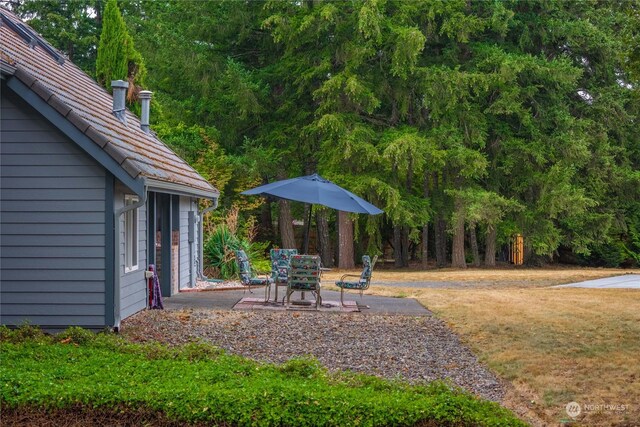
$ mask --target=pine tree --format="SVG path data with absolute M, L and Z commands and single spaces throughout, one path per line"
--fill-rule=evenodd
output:
M 107 0 L 103 14 L 103 25 L 97 54 L 96 67 L 96 76 L 99 83 L 109 90 L 112 80 L 128 80 L 130 85 L 127 98 L 129 102 L 134 102 L 143 83 L 146 72 L 142 57 L 134 48 L 133 41 L 127 30 L 125 22 L 118 8 L 117 0 Z

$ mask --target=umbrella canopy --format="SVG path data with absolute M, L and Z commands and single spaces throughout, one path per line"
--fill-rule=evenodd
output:
M 370 203 L 350 192 L 316 174 L 279 181 L 264 185 L 242 192 L 243 195 L 260 195 L 265 196 L 269 195 L 283 199 L 313 204 L 318 204 L 342 211 L 376 215 L 384 212 Z

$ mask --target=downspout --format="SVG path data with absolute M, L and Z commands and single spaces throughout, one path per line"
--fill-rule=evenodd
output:
M 143 185 L 144 190 L 143 195 L 137 203 L 130 205 L 126 205 L 121 208 L 114 210 L 114 282 L 114 325 L 113 327 L 114 331 L 118 332 L 121 320 L 120 305 L 120 251 L 120 217 L 125 213 L 132 210 L 140 208 L 146 204 L 148 194 L 146 182 Z
M 205 214 L 214 210 L 218 207 L 218 199 L 217 197 L 213 199 L 213 205 L 198 212 L 198 244 L 199 248 L 198 267 L 197 275 L 199 280 L 207 280 L 208 278 L 204 275 L 203 271 L 204 265 L 204 252 L 203 247 L 204 243 L 203 240 L 204 236 L 203 223 L 203 219 Z

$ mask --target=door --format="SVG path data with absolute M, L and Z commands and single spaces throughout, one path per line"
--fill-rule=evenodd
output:
M 178 197 L 163 193 L 151 193 L 149 199 L 149 251 L 150 263 L 155 264 L 161 288 L 162 295 L 168 297 L 178 292 L 179 268 L 179 231 Z

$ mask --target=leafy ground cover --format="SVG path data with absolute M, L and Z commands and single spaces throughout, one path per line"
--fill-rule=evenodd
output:
M 640 367 L 638 356 L 640 352 L 640 291 L 632 289 L 547 288 L 552 285 L 613 275 L 625 271 L 604 269 L 518 270 L 513 271 L 479 270 L 455 272 L 434 272 L 440 281 L 464 282 L 461 277 L 475 277 L 476 281 L 488 283 L 477 287 L 443 288 L 423 288 L 392 286 L 372 286 L 370 293 L 381 295 L 411 297 L 415 298 L 446 322 L 492 370 L 513 384 L 513 389 L 503 403 L 532 423 L 547 426 L 568 418 L 564 407 L 573 400 L 584 408 L 577 419 L 581 426 L 637 425 L 640 414 Z M 374 273 L 373 281 L 385 280 L 380 277 L 393 272 Z
M 171 348 L 157 343 L 144 345 L 127 343 L 119 337 L 107 334 L 96 335 L 76 328 L 70 329 L 55 337 L 45 335 L 30 326 L 13 331 L 1 328 L 0 396 L 4 410 L 50 408 L 53 412 L 71 408 L 90 408 L 139 413 L 140 408 L 165 414 L 168 419 L 192 423 L 203 422 L 221 425 L 394 425 L 517 426 L 525 425 L 507 410 L 492 402 L 484 401 L 440 383 L 415 386 L 398 381 L 388 381 L 373 377 L 346 373 L 330 374 L 313 359 L 296 359 L 282 365 L 262 364 L 226 354 L 217 348 L 199 343 Z

